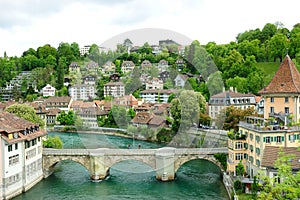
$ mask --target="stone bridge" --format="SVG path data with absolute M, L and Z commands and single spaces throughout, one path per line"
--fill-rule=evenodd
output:
M 156 179 L 164 181 L 174 180 L 177 170 L 185 163 L 191 160 L 198 159 L 203 159 L 208 160 L 214 163 L 224 172 L 222 165 L 212 156 L 217 153 L 228 153 L 227 148 L 177 148 L 165 147 L 158 149 L 110 149 L 106 148 L 92 149 L 43 149 L 43 169 L 45 178 L 53 173 L 54 168 L 57 163 L 64 160 L 71 160 L 79 163 L 85 167 L 89 171 L 91 179 L 96 180 L 104 179 L 105 177 L 109 175 L 109 169 L 116 163 L 126 160 L 136 160 L 144 163 L 150 166 L 156 173 Z

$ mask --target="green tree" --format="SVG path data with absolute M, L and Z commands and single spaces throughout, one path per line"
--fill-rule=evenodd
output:
M 275 35 L 270 39 L 270 48 L 271 56 L 273 57 L 274 61 L 275 62 L 278 57 L 281 63 L 283 58 L 286 54 L 286 49 L 288 46 L 288 41 L 287 36 L 280 33 L 279 33 Z
M 221 129 L 228 130 L 235 129 L 233 130 L 238 131 L 238 125 L 239 121 L 244 119 L 245 116 L 258 116 L 258 115 L 253 107 L 245 109 L 237 108 L 233 106 L 230 106 L 220 111 L 219 115 L 217 117 L 216 122 L 216 126 Z
M 237 166 L 236 171 L 236 175 L 239 176 L 243 176 L 245 174 L 245 170 L 244 166 L 241 161 L 240 161 Z
M 59 90 L 60 89 L 64 86 L 64 68 L 66 67 L 66 63 L 67 61 L 65 57 L 60 57 L 58 62 L 57 73 L 57 84 L 56 88 Z
M 292 171 L 291 163 L 291 159 L 295 159 L 295 155 L 287 155 L 283 152 L 280 152 L 278 158 L 275 163 L 274 167 L 278 170 L 277 176 L 279 176 L 271 179 L 268 177 L 261 177 L 261 181 L 263 182 L 263 186 L 257 199 L 271 200 L 275 199 L 282 200 L 291 199 L 289 200 L 299 199 L 300 197 L 300 171 L 299 171 L 294 175 Z
M 171 102 L 170 112 L 173 118 L 172 129 L 175 132 L 180 131 L 179 128 L 182 131 L 194 125 L 199 123 L 199 114 L 200 112 L 204 113 L 205 111 L 205 106 L 206 102 L 204 97 L 199 93 L 191 90 L 185 90 L 180 93 L 178 98 L 173 99 Z
M 73 111 L 71 110 L 69 111 L 67 112 L 69 113 L 65 113 L 63 110 L 58 116 L 57 119 L 58 123 L 59 121 L 61 125 L 74 125 L 75 123 L 75 115 Z
M 61 139 L 59 138 L 61 137 L 56 136 L 54 137 L 49 137 L 45 140 L 43 140 L 43 146 L 46 148 L 50 148 L 61 149 L 63 147 L 63 143 Z
M 39 125 L 39 126 L 43 127 L 45 123 L 44 122 L 36 113 L 33 107 L 23 104 L 13 104 L 5 109 L 5 111 L 16 115 L 19 117 Z

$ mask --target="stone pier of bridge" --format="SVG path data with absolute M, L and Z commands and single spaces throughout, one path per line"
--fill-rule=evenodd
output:
M 224 171 L 222 165 L 212 156 L 216 153 L 227 153 L 227 148 L 199 149 L 179 149 L 168 147 L 157 149 L 108 149 L 104 148 L 98 149 L 43 149 L 43 164 L 44 176 L 45 178 L 51 174 L 56 164 L 64 160 L 71 160 L 79 163 L 85 167 L 89 171 L 91 179 L 96 180 L 100 180 L 104 179 L 109 175 L 109 171 L 112 166 L 117 163 L 126 160 L 136 160 L 144 163 L 150 166 L 156 173 L 156 179 L 163 181 L 169 181 L 174 180 L 176 172 L 184 163 L 194 159 L 205 159 L 214 163 L 220 167 L 221 171 Z

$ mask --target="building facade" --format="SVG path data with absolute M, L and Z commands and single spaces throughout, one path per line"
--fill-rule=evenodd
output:
M 55 96 L 56 89 L 52 86 L 49 84 L 47 84 L 43 89 L 42 87 L 42 91 L 43 97 L 51 96 Z
M 277 160 L 278 154 L 274 153 L 275 151 L 279 152 L 281 148 L 287 151 L 298 148 L 300 145 L 300 132 L 299 126 L 293 126 L 292 122 L 298 121 L 299 113 L 300 75 L 294 64 L 287 54 L 281 65 L 268 86 L 260 91 L 261 95 L 265 99 L 264 104 L 264 118 L 247 116 L 244 121 L 239 121 L 239 130 L 234 137 L 229 139 L 228 151 L 229 155 L 227 164 L 229 173 L 236 174 L 236 167 L 239 162 L 243 162 L 247 174 L 252 178 L 259 173 L 273 178 L 277 173 L 273 166 L 267 160 L 267 155 L 273 155 L 273 160 Z M 295 159 L 299 161 L 300 157 L 299 156 Z M 271 168 L 273 170 L 267 170 Z
M 145 102 L 156 103 L 161 103 L 159 102 L 167 103 L 168 101 L 169 96 L 174 93 L 175 95 L 177 92 L 177 90 L 170 89 L 168 90 L 161 90 L 154 89 L 150 90 L 144 90 L 140 92 L 140 95 L 142 99 L 144 99 Z
M 110 82 L 104 85 L 104 95 L 105 97 L 109 96 L 116 97 L 121 97 L 125 95 L 125 88 L 123 83 L 121 82 Z
M 41 129 L 38 125 L 27 121 L 7 112 L 1 112 L 0 115 L 1 120 L 0 123 L 0 134 L 1 138 L 0 145 L 0 156 L 1 160 L 0 165 L 0 186 L 0 199 L 10 199 L 15 196 L 30 189 L 43 178 L 42 159 L 42 137 L 46 135 L 46 131 Z
M 212 119 L 216 119 L 220 112 L 222 110 L 229 106 L 233 106 L 237 108 L 246 109 L 251 107 L 256 108 L 256 96 L 252 94 L 244 94 L 234 91 L 232 87 L 230 90 L 211 96 L 209 101 L 208 104 L 208 109 L 209 115 Z
M 69 88 L 69 95 L 75 100 L 88 100 L 92 99 L 96 97 L 95 93 L 95 89 L 94 85 L 84 84 L 75 84 Z

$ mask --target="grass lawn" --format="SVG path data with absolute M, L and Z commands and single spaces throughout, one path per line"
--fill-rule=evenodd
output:
M 258 62 L 257 65 L 257 67 L 261 69 L 264 73 L 266 75 L 265 80 L 265 84 L 267 85 L 272 79 L 279 67 L 281 63 L 279 62 Z
M 251 194 L 247 194 L 243 193 L 244 194 L 239 194 L 238 197 L 239 200 L 252 200 L 252 195 Z

